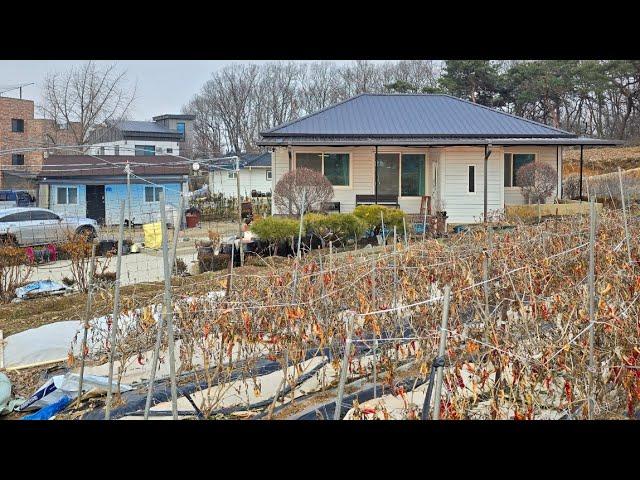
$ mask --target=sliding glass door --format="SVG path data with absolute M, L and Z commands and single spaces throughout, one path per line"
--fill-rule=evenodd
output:
M 391 195 L 398 196 L 399 192 L 400 157 L 400 155 L 396 153 L 379 153 L 377 157 L 377 189 L 378 195 Z

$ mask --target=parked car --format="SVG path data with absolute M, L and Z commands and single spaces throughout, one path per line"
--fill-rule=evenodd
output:
M 0 209 L 3 209 L 19 207 L 29 207 L 35 205 L 35 198 L 31 194 L 26 191 L 22 190 L 0 190 Z
M 64 242 L 69 238 L 69 234 L 78 233 L 86 235 L 90 239 L 94 238 L 98 233 L 99 228 L 96 221 L 92 219 L 75 217 L 62 217 L 50 210 L 42 208 L 31 208 L 17 207 L 0 211 L 0 241 L 9 242 L 21 246 L 35 245 Z

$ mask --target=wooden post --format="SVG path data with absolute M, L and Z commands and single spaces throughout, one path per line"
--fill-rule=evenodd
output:
M 237 188 L 238 208 L 238 223 L 240 243 L 239 244 L 240 262 L 240 266 L 244 266 L 244 257 L 243 246 L 242 241 L 244 234 L 242 230 L 242 203 L 240 185 L 240 161 L 239 156 L 236 155 L 236 184 Z
M 145 405 L 144 420 L 148 420 L 149 412 L 151 405 L 151 401 L 153 390 L 153 385 L 155 381 L 158 360 L 162 337 L 163 328 L 164 324 L 163 320 L 165 315 L 164 312 L 164 306 L 157 322 L 157 329 L 156 342 L 152 358 L 151 370 L 149 379 L 147 396 Z
M 110 420 L 112 394 L 113 374 L 113 368 L 117 337 L 118 323 L 120 312 L 120 293 L 121 271 L 122 248 L 124 237 L 124 227 L 125 201 L 121 199 L 120 206 L 120 217 L 118 243 L 117 252 L 116 275 L 114 297 L 113 317 L 112 319 L 110 340 L 109 367 L 107 391 L 107 399 L 105 409 L 105 419 Z
M 624 189 L 623 184 L 622 175 L 622 171 L 620 167 L 618 167 L 618 175 L 619 179 L 621 200 L 623 216 L 625 235 L 628 257 L 629 264 L 632 264 L 632 258 L 628 225 L 626 207 L 626 202 Z
M 352 339 L 352 335 L 354 326 L 354 316 L 353 312 L 347 312 L 346 315 L 347 324 L 346 328 L 347 332 L 347 336 L 345 342 L 345 348 L 342 363 L 337 395 L 336 402 L 336 406 L 333 420 L 340 420 L 340 415 L 345 386 L 348 370 L 348 362 Z
M 303 188 L 303 198 L 302 207 L 300 212 L 299 227 L 298 237 L 297 250 L 297 259 L 301 259 L 301 240 L 303 225 L 304 209 L 306 201 L 306 189 Z
M 381 233 L 384 249 L 385 253 L 386 251 L 386 240 L 384 232 L 385 230 L 384 221 L 384 217 L 382 211 L 381 214 Z
M 168 242 L 168 237 L 165 206 L 165 192 L 163 188 L 160 193 L 160 208 L 162 227 L 162 243 L 164 270 L 164 313 L 166 317 L 165 321 L 167 328 L 171 390 L 172 412 L 174 421 L 178 419 L 177 408 L 177 387 L 175 371 L 175 353 L 173 321 L 173 311 L 171 303 L 171 269 L 169 261 Z
M 89 327 L 89 319 L 91 310 L 93 289 L 93 280 L 95 269 L 95 263 L 96 243 L 92 242 L 92 250 L 90 264 L 88 283 L 88 289 L 86 306 L 84 314 L 84 325 L 83 338 L 81 346 L 81 361 L 79 379 L 79 384 L 76 408 L 80 408 L 80 400 L 82 395 L 85 363 L 86 353 L 85 355 Z
M 404 216 L 403 218 L 403 224 L 404 234 L 405 244 L 405 248 L 408 249 L 408 239 L 407 234 L 406 221 Z
M 595 370 L 594 345 L 595 341 L 595 246 L 596 224 L 596 213 L 594 199 L 590 197 L 590 232 L 589 255 L 588 288 L 589 286 L 589 318 L 590 322 L 589 339 L 589 385 L 588 408 L 588 420 L 593 419 L 595 403 L 594 392 Z
M 449 284 L 444 287 L 444 301 L 443 306 L 441 330 L 438 356 L 442 358 L 444 357 L 446 348 L 447 330 L 449 310 L 449 307 L 451 288 Z M 434 420 L 438 420 L 440 416 L 441 393 L 443 380 L 443 367 L 439 366 L 437 369 L 437 374 L 435 388 L 434 392 L 435 396 L 434 411 L 433 416 Z
M 227 279 L 225 297 L 228 298 L 230 294 L 232 286 L 232 280 L 234 261 L 235 244 L 232 242 L 231 249 L 230 259 L 229 261 L 227 273 Z

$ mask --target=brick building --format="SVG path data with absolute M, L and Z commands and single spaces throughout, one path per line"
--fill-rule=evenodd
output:
M 31 100 L 8 97 L 0 97 L 0 188 L 7 188 L 24 189 L 36 191 L 35 178 L 42 167 L 45 150 L 30 151 L 29 148 L 69 144 L 74 144 L 74 138 L 71 130 L 60 129 L 52 120 L 35 118 L 35 103 Z

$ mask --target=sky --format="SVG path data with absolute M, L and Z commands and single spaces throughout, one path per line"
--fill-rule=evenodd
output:
M 128 116 L 134 120 L 150 120 L 153 116 L 169 113 L 180 113 L 181 109 L 210 77 L 211 73 L 226 65 L 239 62 L 224 60 L 140 60 L 106 61 L 100 60 L 96 64 L 110 64 L 117 62 L 119 68 L 127 71 L 128 82 L 137 86 L 136 100 Z M 47 60 L 43 61 L 27 60 L 0 60 L 0 86 L 28 83 L 36 83 L 23 88 L 23 98 L 34 100 L 37 106 L 41 99 L 41 90 L 45 76 L 48 72 L 64 71 L 73 65 L 80 65 L 85 61 L 67 61 Z M 264 59 L 260 61 L 243 60 L 242 63 L 265 63 Z M 19 96 L 19 91 L 5 93 L 4 96 Z M 336 63 L 349 63 L 345 61 L 336 61 Z

